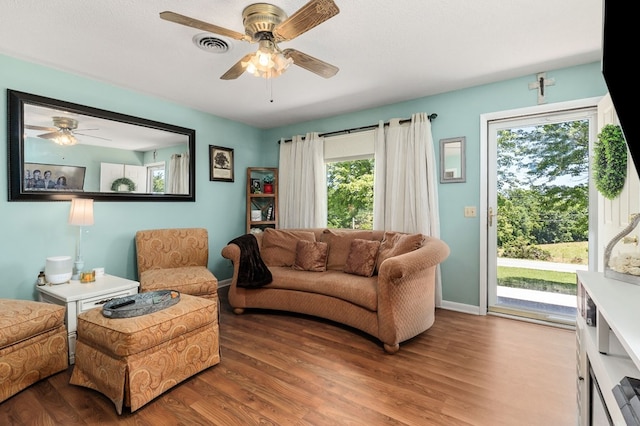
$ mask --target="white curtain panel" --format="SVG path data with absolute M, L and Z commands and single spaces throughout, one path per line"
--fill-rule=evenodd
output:
M 317 133 L 307 133 L 304 138 L 299 135 L 293 137 L 290 143 L 280 142 L 279 175 L 279 227 L 284 228 L 307 228 L 326 227 L 327 221 L 327 202 L 326 173 L 324 161 L 324 138 L 319 137 Z
M 435 152 L 430 122 L 426 113 L 412 114 L 410 126 L 401 125 L 399 120 L 391 120 L 387 129 L 381 123 L 376 131 L 375 150 L 374 201 L 374 229 L 423 234 L 439 238 L 440 233 Z M 436 278 L 436 305 L 441 306 L 442 295 L 439 267 Z
M 170 172 L 168 193 L 173 194 L 188 194 L 189 188 L 189 153 L 187 152 L 180 154 L 175 154 L 171 156 L 169 167 Z

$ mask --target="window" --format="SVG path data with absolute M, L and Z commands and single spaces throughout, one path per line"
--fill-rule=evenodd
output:
M 327 163 L 327 220 L 329 228 L 373 229 L 373 210 L 374 160 L 371 158 L 359 160 Z
M 327 223 L 329 228 L 373 229 L 374 150 L 374 131 L 372 130 L 325 138 L 325 161 L 327 173 Z
M 154 193 L 165 193 L 165 184 L 166 180 L 165 175 L 165 162 L 151 164 L 147 166 L 147 187 L 151 189 L 149 190 Z

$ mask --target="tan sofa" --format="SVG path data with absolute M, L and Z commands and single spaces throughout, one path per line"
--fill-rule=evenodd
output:
M 0 402 L 4 401 L 15 394 L 40 380 L 67 369 L 68 365 L 68 351 L 67 330 L 64 323 L 65 307 L 47 303 L 23 300 L 0 299 Z
M 244 240 L 248 235 L 234 240 L 222 249 L 222 256 L 233 261 L 234 272 L 228 296 L 235 313 L 241 314 L 246 307 L 289 311 L 326 318 L 361 330 L 379 339 L 388 354 L 399 351 L 399 343 L 418 335 L 431 327 L 435 318 L 435 277 L 437 265 L 448 257 L 449 247 L 439 239 L 425 236 L 379 231 L 320 229 L 275 230 L 267 229 L 264 233 L 255 235 L 260 257 L 272 279 L 270 283 L 251 289 L 251 283 L 239 283 L 239 276 L 246 279 L 248 266 Z M 324 266 L 317 252 L 327 249 Z M 374 265 L 373 275 L 369 277 L 371 261 Z
M 217 299 L 217 290 L 218 280 L 207 267 L 209 250 L 208 233 L 204 228 L 172 228 L 166 229 L 140 230 L 135 234 L 135 241 L 138 275 L 141 292 L 164 290 L 176 290 L 182 293 L 206 298 Z

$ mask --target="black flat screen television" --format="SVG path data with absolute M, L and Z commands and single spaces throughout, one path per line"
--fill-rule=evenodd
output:
M 636 29 L 638 19 L 635 13 L 635 3 L 624 0 L 604 0 L 602 63 L 602 73 L 615 108 L 632 158 L 636 169 L 640 171 L 640 117 L 637 113 L 634 103 L 638 100 L 638 88 L 637 81 L 640 74 L 637 70 L 634 57 L 638 49 L 637 45 L 638 37 Z

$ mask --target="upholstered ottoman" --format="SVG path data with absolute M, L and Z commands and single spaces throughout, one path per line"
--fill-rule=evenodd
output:
M 94 389 L 102 393 L 114 402 L 118 414 L 122 414 L 123 405 L 128 406 L 133 412 L 167 390 L 195 374 L 220 362 L 218 314 L 217 300 L 182 294 L 181 299 L 177 304 L 153 313 L 129 318 L 107 318 L 102 315 L 102 308 L 96 308 L 78 315 L 77 341 L 75 364 L 70 383 Z
M 34 383 L 42 379 L 64 370 L 68 367 L 68 350 L 67 331 L 64 323 L 65 307 L 41 302 L 22 300 L 0 299 L 0 403 Z

